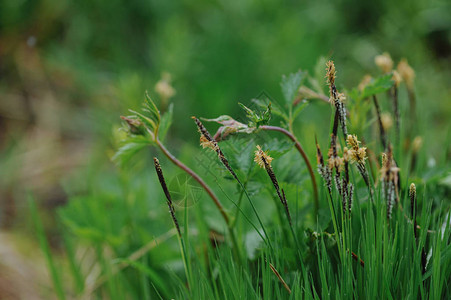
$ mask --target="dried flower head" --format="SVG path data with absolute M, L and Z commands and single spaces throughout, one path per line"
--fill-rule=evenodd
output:
M 335 84 L 336 72 L 334 64 L 334 62 L 330 60 L 326 63 L 326 76 L 328 84 L 332 85 Z
M 209 148 L 216 152 L 217 150 L 217 144 L 213 142 L 208 140 L 203 134 L 201 134 L 200 139 L 200 145 L 201 145 L 203 149 L 208 148 Z
M 343 158 L 336 156 L 338 157 L 330 157 L 328 161 L 329 168 L 332 170 L 334 168 L 338 170 L 338 172 L 341 172 L 343 168 L 344 162 Z
M 339 157 L 337 153 L 338 153 L 338 149 L 337 145 L 333 144 L 332 143 L 331 147 L 328 152 L 328 166 L 330 170 L 336 169 L 338 171 L 336 172 L 341 172 L 343 168 L 344 162 L 343 158 Z
M 390 56 L 387 52 L 386 52 L 381 55 L 376 56 L 375 59 L 375 64 L 385 73 L 389 73 L 393 68 L 393 61 Z
M 348 135 L 347 138 L 347 143 L 352 149 L 356 150 L 359 148 L 360 140 L 359 142 L 356 136 L 357 135 Z
M 271 166 L 271 162 L 273 159 L 267 153 L 263 151 L 259 145 L 257 145 L 257 150 L 255 151 L 255 155 L 254 162 L 255 162 L 262 168 L 272 167 Z
M 351 146 L 351 149 L 347 151 L 352 162 L 356 162 L 359 164 L 364 164 L 364 163 L 367 158 L 366 153 L 366 147 L 359 147 L 360 142 L 355 135 L 348 135 L 347 139 L 347 143 L 350 148 Z
M 176 93 L 175 89 L 171 86 L 171 76 L 168 72 L 163 72 L 162 74 L 162 78 L 157 82 L 155 86 L 155 90 L 159 95 L 162 99 L 168 99 L 174 96 Z
M 351 151 L 351 161 L 355 161 L 359 163 L 363 164 L 364 162 L 367 158 L 366 151 L 366 147 L 362 147 L 355 151 Z
M 391 113 L 384 112 L 386 113 L 382 113 L 380 117 L 381 119 L 382 126 L 385 131 L 388 131 L 393 125 L 393 120 L 390 114 Z
M 400 84 L 402 80 L 402 78 L 400 74 L 395 70 L 394 69 L 392 79 L 394 82 L 396 87 L 398 87 Z
M 415 73 L 413 69 L 408 63 L 406 59 L 404 58 L 398 63 L 397 70 L 402 78 L 403 78 L 409 88 L 412 88 L 413 86 L 413 82 L 415 77 Z
M 398 174 L 400 169 L 397 166 L 394 160 L 393 159 L 393 151 L 391 146 L 389 145 L 387 153 L 383 153 L 382 156 L 382 165 L 380 170 L 381 174 L 381 180 L 388 182 L 391 181 L 396 184 L 397 184 Z
M 345 163 L 349 162 L 350 158 L 350 153 L 348 148 L 346 147 L 344 147 L 343 150 L 343 159 Z
M 344 93 L 338 93 L 337 97 L 339 101 L 343 103 L 344 102 L 346 101 L 346 95 L 345 97 Z

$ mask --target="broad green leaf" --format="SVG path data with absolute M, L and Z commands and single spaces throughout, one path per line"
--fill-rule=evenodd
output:
M 360 91 L 356 88 L 355 88 L 350 92 L 350 96 L 354 98 L 356 98 L 356 100 L 368 98 L 369 97 L 377 94 L 382 93 L 390 89 L 394 85 L 394 81 L 392 79 L 393 74 L 389 72 L 389 74 L 384 75 L 374 79 L 368 84 L 366 85 L 362 91 Z
M 137 153 L 142 149 L 149 145 L 153 144 L 149 139 L 143 136 L 134 136 L 124 141 L 122 146 L 121 146 L 113 157 L 112 160 L 116 163 L 121 167 L 125 166 L 130 159 Z
M 308 104 L 308 102 L 306 101 L 302 101 L 304 102 L 299 103 L 294 110 L 292 116 L 293 120 L 297 119 L 296 118 L 300 113 L 301 112 L 305 109 Z
M 300 71 L 298 71 L 298 72 L 290 74 L 287 76 L 282 76 L 281 86 L 283 95 L 287 106 L 291 106 L 294 99 L 297 94 L 298 90 L 306 76 L 306 72 Z
M 320 57 L 319 57 L 316 64 L 314 68 L 314 76 L 308 79 L 310 83 L 313 88 L 317 93 L 322 94 L 325 92 L 326 84 L 325 76 L 326 74 L 326 63 L 328 59 L 326 57 L 322 56 Z
M 278 158 L 282 156 L 293 148 L 294 143 L 290 141 L 286 140 L 288 139 L 281 140 L 274 138 L 267 142 L 261 147 L 264 151 L 268 150 L 268 154 L 272 157 L 274 158 Z

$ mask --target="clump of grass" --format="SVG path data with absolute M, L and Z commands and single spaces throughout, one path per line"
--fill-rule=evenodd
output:
M 226 115 L 211 120 L 222 125 L 213 136 L 198 118 L 193 117 L 200 135 L 201 148 L 212 150 L 222 166 L 226 167 L 228 180 L 222 181 L 220 177 L 211 178 L 211 169 L 206 179 L 217 183 L 221 191 L 219 198 L 202 178 L 171 154 L 161 140 L 166 131 L 170 109 L 161 115 L 155 103 L 148 98 L 144 110 L 122 118 L 127 128 L 127 140 L 114 159 L 119 162 L 135 153 L 144 146 L 156 146 L 172 163 L 195 179 L 210 197 L 226 223 L 227 231 L 210 234 L 218 224 L 205 202 L 191 207 L 177 208 L 177 213 L 185 212 L 184 225 L 179 225 L 175 206 L 159 160 L 154 157 L 154 165 L 174 226 L 170 235 L 163 234 L 167 243 L 154 242 L 152 248 L 124 249 L 125 242 L 111 238 L 111 244 L 102 240 L 103 235 L 99 234 L 94 246 L 102 273 L 91 291 L 85 292 L 82 284 L 77 285 L 83 295 L 106 295 L 112 298 L 135 298 L 156 297 L 202 299 L 262 299 L 305 298 L 309 299 L 372 298 L 450 298 L 451 261 L 450 216 L 449 207 L 442 201 L 441 208 L 417 191 L 417 186 L 412 183 L 408 191 L 403 190 L 400 183 L 411 181 L 410 172 L 401 172 L 401 167 L 413 170 L 418 156 L 422 155 L 419 141 L 411 144 L 409 154 L 394 140 L 405 136 L 390 133 L 390 121 L 393 115 L 396 129 L 396 110 L 387 115 L 383 94 L 390 91 L 386 97 L 393 105 L 396 83 L 393 76 L 393 61 L 385 56 L 377 59 L 384 75 L 373 79 L 367 77 L 361 86 L 344 94 L 338 92 L 335 82 L 337 72 L 332 61 L 326 63 L 326 77 L 332 104 L 330 136 L 323 138 L 331 141 L 325 158 L 315 135 L 317 170 L 325 185 L 317 192 L 308 149 L 303 148 L 294 134 L 296 107 L 302 103 L 300 94 L 324 99 L 324 93 L 303 85 L 303 71 L 284 77 L 282 86 L 285 99 L 285 107 L 275 103 L 260 105 L 262 112 L 243 105 L 250 123 L 240 122 Z M 301 184 L 293 184 L 303 170 L 293 166 L 295 155 L 289 152 L 293 144 L 284 147 L 279 139 L 269 144 L 264 136 L 251 136 L 262 131 L 275 131 L 283 134 L 293 143 L 310 175 L 300 179 Z M 63 213 L 64 224 L 78 234 L 84 229 L 73 220 L 80 212 L 72 208 L 77 214 Z M 269 197 L 265 197 L 265 190 L 269 191 L 277 206 L 277 216 L 268 207 Z M 382 163 L 376 163 L 377 148 L 373 138 L 381 143 Z M 269 125 L 272 113 L 282 120 L 280 126 Z M 264 168 L 270 180 L 259 178 L 258 167 Z M 180 248 L 172 247 L 169 238 L 176 234 Z M 408 76 L 401 63 L 398 70 L 405 82 Z M 147 228 L 147 216 L 144 227 L 150 231 L 142 236 L 152 236 L 154 228 Z M 165 253 L 146 253 L 159 246 Z M 314 202 L 314 214 L 308 213 L 306 207 Z M 240 201 L 243 194 L 248 198 L 250 207 Z M 367 118 L 373 104 L 375 108 L 374 118 Z M 135 233 L 134 220 L 131 216 L 130 232 Z M 110 266 L 110 260 L 121 262 L 118 267 Z M 86 213 L 93 208 L 88 206 L 79 210 Z M 410 206 L 410 215 L 401 208 Z M 85 205 L 95 205 L 97 201 L 87 201 Z M 413 90 L 411 77 L 407 87 Z M 290 164 L 283 165 L 284 159 L 290 159 Z M 286 222 L 282 218 L 282 207 L 285 212 Z M 395 100 L 402 103 L 401 93 Z M 233 145 L 239 149 L 236 153 L 231 150 Z M 314 143 L 306 137 L 307 146 Z M 237 219 L 242 214 L 247 222 Z M 196 212 L 188 218 L 188 211 Z M 136 185 L 126 190 L 133 192 Z M 298 188 L 308 189 L 299 193 Z M 112 223 L 118 222 L 111 216 Z M 291 195 L 302 196 L 296 199 Z
M 398 173 L 399 175 L 399 169 L 396 164 L 393 158 L 393 154 L 392 147 L 389 145 L 387 153 L 382 153 L 382 167 L 380 171 L 381 173 L 382 188 L 384 192 L 385 198 L 387 202 L 387 218 L 391 219 L 392 212 L 393 206 L 396 201 L 397 204 L 399 197 L 399 188 L 398 184 L 399 180 Z

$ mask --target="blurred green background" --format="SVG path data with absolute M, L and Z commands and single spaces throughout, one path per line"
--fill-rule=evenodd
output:
M 375 73 L 374 56 L 388 51 L 395 61 L 405 57 L 416 72 L 416 90 L 420 104 L 419 122 L 427 127 L 425 141 L 433 144 L 430 148 L 430 158 L 441 161 L 450 159 L 450 146 L 439 141 L 449 140 L 451 105 L 451 3 L 445 0 L 373 1 L 342 0 L 338 1 L 277 1 L 273 0 L 209 1 L 201 0 L 187 1 L 53 0 L 1 0 L 0 6 L 0 222 L 5 239 L 14 240 L 24 232 L 30 231 L 26 193 L 31 192 L 46 215 L 44 219 L 52 245 L 58 250 L 60 240 L 53 212 L 55 207 L 65 205 L 72 196 L 99 194 L 128 199 L 119 183 L 126 182 L 146 186 L 147 194 L 151 188 L 148 161 L 119 175 L 111 159 L 117 146 L 114 138 L 120 125 L 119 115 L 127 114 L 127 108 L 139 109 L 146 90 L 158 99 L 155 86 L 165 72 L 170 73 L 176 93 L 172 100 L 174 104 L 174 121 L 169 134 L 168 143 L 175 153 L 193 164 L 192 157 L 198 137 L 190 116 L 215 117 L 222 114 L 236 116 L 241 113 L 237 102 L 247 103 L 263 91 L 275 99 L 281 98 L 279 83 L 281 76 L 302 69 L 312 74 L 320 56 L 333 58 L 337 67 L 339 85 L 350 87 L 357 85 L 366 73 Z M 314 104 L 302 117 L 301 124 L 312 122 L 327 129 L 329 123 L 328 112 L 321 114 L 326 104 Z M 147 224 L 146 214 L 141 214 L 143 224 Z M 313 153 L 313 145 L 307 145 L 308 153 Z M 147 211 L 153 204 L 143 204 Z

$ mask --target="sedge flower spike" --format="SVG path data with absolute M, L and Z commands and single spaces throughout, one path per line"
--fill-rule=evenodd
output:
M 336 72 L 335 67 L 333 61 L 329 60 L 326 64 L 326 76 L 328 84 L 333 85 L 335 84 Z
M 364 164 L 364 163 L 367 158 L 366 153 L 366 147 L 361 147 L 358 145 L 362 142 L 360 142 L 355 135 L 349 135 L 347 136 L 347 140 L 348 146 L 352 149 L 348 150 L 349 157 L 351 158 L 351 162 L 355 162 L 359 164 Z
M 333 61 L 328 61 L 326 64 L 326 77 L 329 88 L 330 96 L 329 100 L 331 104 L 335 106 L 336 110 L 335 114 L 334 127 L 333 132 L 335 136 L 337 134 L 336 129 L 337 131 L 338 122 L 340 123 L 343 133 L 346 137 L 347 133 L 346 120 L 346 110 L 344 102 L 346 98 L 343 93 L 339 93 L 336 87 L 335 83 L 336 75 L 336 71 L 335 66 Z
M 255 152 L 254 162 L 255 162 L 262 168 L 272 167 L 271 166 L 271 162 L 273 159 L 267 153 L 263 151 L 259 145 L 257 145 L 257 149 Z
M 389 145 L 387 153 L 382 153 L 382 166 L 380 170 L 381 175 L 380 179 L 382 182 L 382 186 L 387 204 L 387 219 L 391 219 L 393 206 L 395 202 L 399 202 L 399 187 L 398 183 L 399 179 L 399 169 L 396 165 L 396 163 L 393 158 L 393 151 L 391 145 Z
M 281 202 L 285 210 L 286 216 L 291 227 L 292 224 L 291 215 L 289 209 L 286 198 L 284 190 L 280 188 L 278 181 L 271 165 L 271 161 L 273 160 L 267 153 L 263 151 L 259 145 L 257 145 L 257 150 L 255 151 L 255 155 L 254 160 L 260 167 L 265 169 L 268 175 L 271 180 L 276 191 L 277 195 Z
M 180 227 L 175 214 L 175 208 L 169 191 L 167 186 L 159 160 L 155 157 L 153 159 L 156 172 L 162 188 L 167 200 L 167 203 L 171 217 L 178 233 L 179 237 L 181 237 L 181 232 Z
M 207 130 L 199 119 L 193 116 L 192 118 L 195 122 L 201 135 L 200 138 L 200 145 L 204 148 L 209 148 L 216 152 L 220 161 L 235 179 L 239 182 L 241 182 L 240 181 L 236 174 L 230 165 L 224 154 L 216 141 Z

